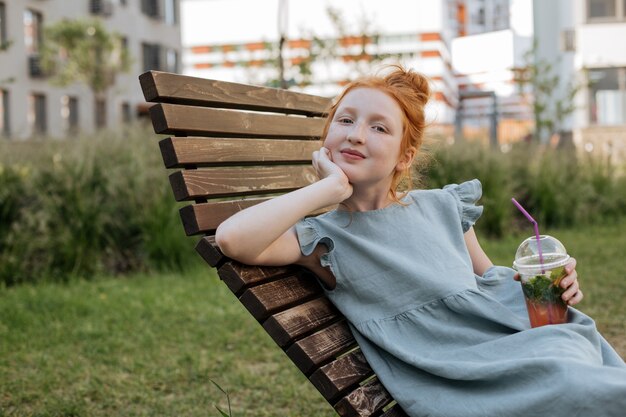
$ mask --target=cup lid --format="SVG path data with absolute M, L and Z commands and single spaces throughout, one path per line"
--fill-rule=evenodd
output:
M 570 257 L 562 243 L 555 238 L 547 235 L 539 235 L 539 241 L 543 263 L 542 264 L 539 254 L 538 242 L 536 236 L 532 236 L 524 240 L 517 249 L 513 266 L 518 272 L 525 274 L 537 274 L 542 273 L 546 270 L 549 270 L 566 265 L 569 261 Z

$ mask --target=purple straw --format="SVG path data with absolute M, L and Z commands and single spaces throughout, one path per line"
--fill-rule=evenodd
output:
M 542 273 L 544 273 L 543 266 L 543 259 L 541 246 L 540 241 L 540 237 L 537 223 L 534 219 L 521 205 L 515 198 L 511 198 L 513 203 L 524 215 L 529 221 L 533 224 L 538 248 L 540 264 L 542 265 Z

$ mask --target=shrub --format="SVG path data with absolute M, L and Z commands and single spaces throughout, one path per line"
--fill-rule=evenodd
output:
M 485 208 L 482 218 L 477 224 L 477 228 L 486 234 L 498 237 L 520 229 L 526 229 L 530 226 L 510 202 L 513 196 L 533 215 L 542 228 L 610 221 L 626 214 L 626 178 L 617 175 L 615 167 L 605 161 L 586 155 L 578 155 L 567 149 L 554 149 L 522 143 L 516 145 L 507 153 L 470 143 L 458 143 L 451 146 L 441 146 L 432 153 L 434 161 L 425 173 L 428 188 L 440 187 L 449 183 L 458 183 L 474 178 L 480 179 L 483 185 L 483 196 L 480 202 Z
M 95 274 L 113 274 L 152 269 L 180 269 L 198 260 L 193 247 L 194 241 L 184 235 L 178 213 L 179 205 L 174 201 L 153 133 L 144 127 L 134 126 L 117 133 L 104 132 L 92 137 L 81 137 L 75 140 L 1 143 L 0 168 L 0 281 L 8 285 L 45 279 L 66 280 L 76 276 L 88 278 Z
M 193 249 L 195 239 L 185 236 L 178 214 L 179 204 L 174 201 L 154 133 L 144 126 L 133 126 L 119 132 L 103 132 L 94 136 L 61 141 L 0 142 L 0 282 L 6 285 L 43 280 L 66 280 L 76 276 L 88 278 L 96 274 L 119 274 L 136 271 L 180 269 L 203 264 Z M 507 154 L 478 145 L 461 143 L 451 146 L 442 146 L 433 151 L 430 165 L 419 163 L 416 168 L 424 177 L 425 187 L 433 188 L 477 178 L 482 181 L 484 213 L 476 227 L 483 233 L 499 237 L 530 226 L 510 202 L 511 196 L 516 198 L 539 220 L 541 228 L 608 221 L 626 214 L 626 177 L 616 175 L 615 169 L 604 161 L 523 144 L 516 146 Z

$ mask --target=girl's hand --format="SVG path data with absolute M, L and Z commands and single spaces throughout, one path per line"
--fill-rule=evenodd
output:
M 576 265 L 576 259 L 571 258 L 571 261 L 564 267 L 567 274 L 560 282 L 560 286 L 565 289 L 562 295 L 562 300 L 571 306 L 578 304 L 583 298 L 583 294 L 579 287 L 579 283 L 577 277 L 577 273 L 575 269 Z M 519 281 L 521 276 L 517 272 L 514 276 L 515 280 Z
M 332 156 L 330 152 L 327 148 L 323 147 L 318 151 L 314 151 L 312 157 L 312 162 L 318 176 L 322 180 L 326 178 L 330 178 L 336 181 L 336 182 L 339 187 L 339 202 L 343 201 L 351 196 L 353 191 L 353 188 L 343 170 L 332 161 Z
M 577 279 L 577 273 L 575 269 L 576 261 L 573 257 L 568 265 L 565 266 L 565 270 L 568 274 L 561 280 L 560 285 L 561 287 L 566 289 L 562 295 L 562 299 L 569 305 L 574 305 L 579 303 L 583 299 L 583 294 L 579 287 L 579 283 Z

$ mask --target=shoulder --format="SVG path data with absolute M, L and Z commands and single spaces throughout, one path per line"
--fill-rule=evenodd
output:
M 457 199 L 464 203 L 473 203 L 477 201 L 482 195 L 482 186 L 481 182 L 477 179 L 471 179 L 473 180 L 466 181 L 459 184 L 449 184 L 444 186 L 442 190 L 447 192 L 454 196 Z

